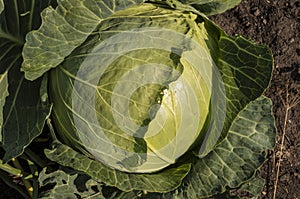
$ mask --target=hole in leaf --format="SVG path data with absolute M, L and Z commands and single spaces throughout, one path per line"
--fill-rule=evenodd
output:
M 43 193 L 53 189 L 55 187 L 56 183 L 50 183 L 46 184 L 45 186 L 43 186 L 39 189 L 40 193 Z
M 75 193 L 73 194 L 77 197 L 75 198 L 81 199 L 82 198 L 79 194 Z
M 76 188 L 79 192 L 83 192 L 88 190 L 86 186 L 86 182 L 91 178 L 89 176 L 82 174 L 78 174 L 78 175 L 74 181 L 74 183 L 76 187 Z

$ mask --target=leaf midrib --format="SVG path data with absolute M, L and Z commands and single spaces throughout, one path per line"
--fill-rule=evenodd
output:
M 15 37 L 11 34 L 4 32 L 1 28 L 0 31 L 0 40 L 1 38 L 6 39 L 13 42 L 18 45 L 21 46 L 23 46 L 25 42 L 24 40 L 18 37 Z

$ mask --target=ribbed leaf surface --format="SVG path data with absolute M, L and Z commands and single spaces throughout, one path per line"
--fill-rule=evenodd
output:
M 40 87 L 42 79 L 32 82 L 25 79 L 24 75 L 20 71 L 21 64 L 23 59 L 21 53 L 26 33 L 34 28 L 37 28 L 40 24 L 40 19 L 39 14 L 42 9 L 51 4 L 51 1 L 33 1 L 29 0 L 23 1 L 15 1 L 5 0 L 5 10 L 1 13 L 0 24 L 0 75 L 2 80 L 0 81 L 1 97 L 0 112 L 3 113 L 3 122 L 0 126 L 3 147 L 6 151 L 5 160 L 15 157 L 21 154 L 26 146 L 28 146 L 33 139 L 41 133 L 46 119 L 49 115 L 51 107 L 46 101 L 41 102 L 40 96 L 46 93 L 40 93 Z M 9 94 L 5 99 L 8 90 Z
M 62 1 L 58 1 L 58 6 L 55 10 L 51 7 L 46 8 L 42 13 L 42 20 L 43 22 L 40 28 L 36 31 L 32 31 L 27 35 L 23 53 L 24 61 L 22 65 L 22 69 L 25 73 L 26 78 L 30 80 L 34 80 L 42 75 L 50 69 L 55 67 L 63 61 L 66 56 L 70 54 L 73 50 L 85 40 L 99 24 L 99 23 L 118 11 L 139 3 L 143 2 L 143 0 L 85 0 L 81 1 L 75 0 L 70 0 Z

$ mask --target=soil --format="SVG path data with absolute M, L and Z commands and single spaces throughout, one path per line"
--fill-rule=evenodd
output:
M 273 78 L 270 87 L 265 94 L 273 100 L 273 111 L 275 116 L 278 133 L 275 149 L 267 152 L 268 159 L 261 169 L 259 174 L 266 180 L 266 184 L 260 198 L 295 199 L 300 199 L 300 95 L 300 0 L 242 0 L 241 4 L 234 8 L 220 15 L 209 17 L 214 21 L 229 35 L 239 34 L 255 42 L 269 46 L 273 53 L 274 57 L 274 65 Z M 12 199 L 23 198 L 6 185 L 0 180 L 0 198 Z M 278 167 L 279 171 L 277 176 Z

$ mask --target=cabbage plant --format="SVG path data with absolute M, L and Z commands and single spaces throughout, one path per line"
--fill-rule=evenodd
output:
M 271 101 L 263 95 L 270 82 L 273 66 L 272 54 L 266 46 L 256 44 L 240 36 L 229 36 L 206 16 L 220 13 L 236 5 L 241 1 L 203 0 L 92 0 L 0 1 L 1 22 L 0 35 L 0 100 L 0 143 L 4 153 L 0 166 L 6 173 L 20 174 L 29 194 L 17 188 L 24 197 L 39 198 L 199 198 L 211 196 L 227 197 L 230 189 L 242 189 L 257 198 L 265 182 L 256 173 L 265 160 L 265 150 L 273 148 L 275 140 L 275 128 Z M 19 160 L 30 169 L 30 173 L 14 161 Z M 39 141 L 46 137 L 46 142 Z

